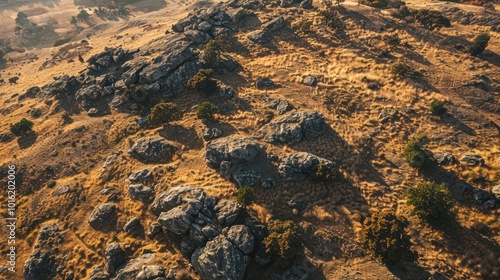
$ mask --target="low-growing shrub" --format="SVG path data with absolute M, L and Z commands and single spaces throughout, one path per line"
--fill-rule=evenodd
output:
M 426 182 L 420 184 L 416 187 L 409 190 L 408 197 L 408 204 L 414 207 L 412 212 L 420 218 L 429 221 L 434 221 L 443 218 L 449 217 L 450 211 L 454 204 L 454 200 L 452 195 L 448 189 L 444 184 L 438 184 L 431 182 Z
M 412 72 L 410 66 L 403 62 L 395 62 L 391 67 L 391 74 L 403 77 L 410 75 Z
M 314 181 L 321 182 L 327 182 L 331 181 L 335 179 L 337 174 L 335 169 L 332 165 L 325 163 L 321 163 L 317 165 L 316 165 L 313 171 L 313 172 L 312 176 Z
M 204 102 L 198 107 L 197 112 L 197 118 L 201 120 L 204 124 L 207 124 L 215 121 L 215 114 L 218 113 L 218 107 L 215 105 L 209 102 Z
M 165 102 L 157 104 L 156 104 L 152 109 L 150 113 L 147 117 L 148 124 L 154 126 L 159 125 L 163 123 L 168 123 L 172 121 L 176 118 L 178 114 L 178 110 L 177 105 L 171 102 Z
M 31 132 L 34 124 L 30 121 L 25 118 L 22 118 L 19 122 L 10 125 L 10 131 L 15 135 L 19 137 L 27 134 Z
M 414 10 L 411 12 L 413 19 L 425 28 L 432 31 L 432 30 L 439 29 L 443 27 L 451 27 L 451 23 L 449 19 L 442 15 L 442 13 L 434 10 L 423 9 L 421 10 Z
M 401 41 L 398 35 L 399 34 L 394 34 L 390 35 L 386 35 L 384 36 L 384 40 L 389 46 L 394 47 L 400 45 Z
M 445 102 L 437 100 L 433 100 L 429 106 L 430 111 L 435 115 L 441 116 L 447 112 L 447 109 L 444 107 L 445 103 Z
M 341 18 L 340 9 L 342 9 L 342 7 L 333 5 L 333 3 L 328 1 L 324 3 L 324 7 L 320 10 L 320 14 L 323 18 L 323 19 L 327 26 L 335 30 L 341 29 L 345 28 L 345 25 Z
M 407 163 L 412 167 L 418 169 L 422 169 L 428 167 L 432 162 L 432 153 L 424 148 L 425 144 L 427 144 L 428 140 L 427 136 L 420 136 L 408 142 L 404 150 L 404 156 Z
M 198 92 L 201 92 L 206 94 L 210 94 L 214 92 L 218 89 L 217 81 L 211 78 L 212 73 L 213 75 L 213 70 L 209 69 L 200 69 L 192 78 L 188 80 L 187 85 L 188 89 L 194 90 Z
M 384 263 L 389 264 L 403 260 L 412 261 L 416 259 L 416 253 L 410 249 L 412 245 L 409 235 L 406 233 L 406 229 L 409 225 L 409 222 L 404 218 L 396 216 L 394 213 L 387 211 L 383 212 L 378 212 L 374 213 L 369 217 L 365 219 L 362 230 L 363 247 L 368 251 L 372 253 L 374 257 Z
M 212 68 L 217 67 L 220 63 L 220 55 L 224 52 L 230 51 L 234 47 L 235 39 L 226 34 L 222 34 L 207 43 L 204 48 L 201 57 L 207 67 Z
M 477 35 L 473 42 L 472 46 L 469 48 L 469 52 L 474 56 L 476 56 L 483 52 L 486 48 L 488 44 L 490 39 L 490 35 L 485 33 L 480 33 L 482 34 Z
M 239 189 L 237 195 L 237 199 L 238 203 L 239 203 L 245 207 L 249 206 L 250 205 L 254 202 L 255 198 L 255 191 L 253 187 L 247 186 Z
M 301 236 L 298 225 L 289 220 L 283 221 L 275 220 L 268 223 L 269 235 L 262 241 L 266 248 L 266 252 L 275 260 L 280 264 L 286 265 L 299 253 L 302 248 Z

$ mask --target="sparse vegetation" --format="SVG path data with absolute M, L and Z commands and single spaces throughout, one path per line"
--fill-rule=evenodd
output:
M 34 124 L 30 121 L 25 118 L 22 118 L 19 122 L 10 125 L 10 129 L 11 133 L 19 137 L 27 134 L 31 132 Z
M 413 206 L 413 213 L 422 219 L 429 221 L 434 221 L 443 218 L 449 217 L 451 208 L 453 207 L 453 196 L 444 184 L 438 184 L 431 182 L 420 183 L 416 188 L 410 189 L 408 195 L 408 204 Z
M 283 221 L 275 220 L 268 223 L 269 235 L 262 241 L 266 248 L 266 252 L 275 260 L 280 264 L 286 265 L 299 253 L 302 248 L 301 236 L 298 225 L 289 220 Z
M 201 92 L 205 94 L 210 94 L 214 92 L 218 89 L 217 81 L 211 78 L 212 74 L 213 74 L 213 70 L 209 69 L 200 69 L 187 83 L 188 90 L 189 89 L 194 90 L 198 92 Z
M 439 29 L 443 27 L 451 27 L 451 23 L 449 19 L 442 15 L 442 13 L 434 10 L 423 9 L 421 10 L 412 10 L 411 13 L 413 19 L 425 28 L 432 31 L 432 30 Z
M 411 74 L 412 72 L 410 66 L 403 62 L 395 62 L 391 67 L 391 74 L 403 77 L 405 77 Z
M 312 32 L 313 21 L 309 18 L 305 17 L 301 17 L 292 23 L 292 26 L 298 33 L 303 34 L 308 34 Z
M 178 114 L 178 110 L 177 105 L 171 102 L 164 102 L 155 105 L 148 116 L 147 115 L 148 124 L 152 126 L 156 126 L 161 124 L 163 123 L 167 123 L 167 124 L 172 121 L 175 120 Z
M 406 232 L 406 228 L 409 226 L 409 222 L 405 218 L 396 216 L 393 212 L 385 211 L 383 212 L 376 212 L 374 213 L 364 221 L 362 232 L 364 246 L 367 251 L 372 253 L 375 258 L 384 263 L 389 264 L 404 260 L 413 261 L 416 257 L 416 253 L 411 250 L 412 243 L 409 236 Z
M 245 207 L 247 207 L 253 203 L 255 199 L 255 192 L 254 188 L 249 186 L 246 186 L 239 189 L 237 195 L 237 199 L 238 203 L 239 203 Z
M 485 33 L 480 33 L 482 34 L 477 35 L 473 42 L 472 46 L 469 49 L 469 53 L 474 56 L 476 56 L 482 53 L 486 48 L 488 44 L 490 39 L 490 35 Z
M 445 102 L 437 100 L 433 100 L 429 106 L 430 111 L 435 115 L 441 116 L 447 112 L 447 109 L 444 107 L 445 103 Z
M 404 156 L 408 164 L 412 167 L 418 169 L 422 169 L 428 167 L 432 161 L 432 153 L 423 147 L 428 143 L 428 138 L 425 136 L 419 136 L 407 143 L 407 144 L 404 150 Z
M 323 19 L 327 26 L 335 30 L 341 29 L 345 28 L 345 25 L 341 18 L 340 10 L 344 8 L 340 6 L 336 6 L 331 2 L 328 1 L 324 3 L 324 7 L 320 10 L 320 14 L 323 18 Z
M 388 1 L 386 0 L 358 0 L 358 3 L 361 4 L 377 8 L 386 8 L 388 5 Z
M 334 167 L 329 164 L 323 163 L 319 163 L 321 164 L 316 165 L 314 169 L 313 180 L 319 182 L 329 182 L 335 179 L 337 174 L 335 169 L 334 168 Z
M 197 117 L 205 124 L 210 123 L 215 121 L 215 114 L 218 113 L 218 107 L 215 105 L 209 102 L 204 102 L 198 107 L 197 112 Z
M 53 46 L 53 47 L 57 47 L 67 43 L 72 40 L 70 39 L 72 38 L 65 37 L 61 37 L 59 38 L 58 38 L 54 41 Z
M 217 67 L 220 63 L 220 55 L 224 52 L 230 51 L 233 47 L 235 43 L 235 39 L 225 34 L 221 34 L 206 44 L 203 50 L 202 59 L 205 63 L 208 68 L 213 68 Z
M 384 36 L 384 40 L 388 45 L 392 47 L 396 47 L 396 46 L 400 45 L 401 41 L 398 35 L 399 34 L 394 34 L 390 35 L 386 35 Z

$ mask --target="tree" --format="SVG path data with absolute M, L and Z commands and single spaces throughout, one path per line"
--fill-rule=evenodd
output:
M 206 44 L 203 50 L 202 60 L 204 61 L 206 66 L 210 68 L 216 68 L 220 63 L 220 57 L 223 52 L 226 52 L 232 49 L 235 43 L 234 39 L 228 35 L 222 34 L 210 41 Z
M 416 253 L 411 250 L 412 244 L 409 237 L 406 232 L 406 228 L 409 226 L 409 222 L 405 219 L 397 216 L 393 213 L 388 211 L 376 212 L 366 219 L 365 219 L 362 230 L 362 241 L 365 249 L 373 254 L 375 258 L 386 264 L 394 263 L 400 260 L 406 260 L 411 261 L 416 259 Z
M 238 203 L 239 203 L 245 207 L 249 206 L 249 205 L 253 204 L 253 203 L 255 199 L 255 192 L 254 188 L 249 186 L 246 186 L 239 189 L 237 195 L 237 199 Z
M 209 77 L 213 74 L 213 70 L 209 69 L 200 69 L 192 78 L 188 80 L 187 85 L 188 89 L 194 90 L 200 92 L 207 94 L 210 94 L 214 92 L 218 89 L 217 81 Z
M 273 259 L 278 261 L 278 263 L 285 265 L 299 253 L 302 247 L 301 236 L 298 225 L 289 220 L 284 221 L 274 220 L 268 224 L 269 235 L 263 240 L 263 244 L 265 245 L 266 251 Z
M 490 35 L 485 33 L 480 33 L 482 34 L 477 35 L 473 42 L 472 46 L 469 49 L 469 53 L 470 51 L 471 55 L 476 56 L 483 52 L 486 48 L 490 39 Z
M 407 162 L 410 166 L 414 168 L 421 169 L 429 166 L 432 160 L 432 153 L 424 148 L 425 144 L 427 144 L 428 140 L 427 136 L 419 136 L 412 140 L 407 143 L 404 150 L 404 156 Z
M 164 123 L 168 123 L 172 121 L 177 117 L 178 111 L 177 105 L 171 102 L 164 102 L 155 105 L 148 116 L 147 115 L 148 124 L 155 126 Z
M 431 10 L 425 9 L 420 10 L 413 10 L 411 13 L 414 19 L 425 28 L 429 30 L 439 29 L 443 27 L 451 27 L 451 23 L 449 19 L 442 15 L 442 13 L 438 11 Z
M 10 125 L 10 131 L 15 135 L 19 137 L 27 134 L 31 132 L 32 132 L 33 122 L 30 121 L 25 118 L 18 122 Z
M 443 184 L 438 184 L 431 182 L 420 183 L 416 188 L 410 189 L 408 195 L 408 204 L 413 206 L 413 213 L 422 219 L 429 221 L 434 221 L 443 218 L 449 217 L 450 211 L 454 204 L 454 199 L 448 188 Z
M 78 20 L 83 22 L 84 21 L 88 20 L 90 18 L 90 14 L 84 9 L 83 9 L 78 13 L 77 18 Z
M 198 107 L 197 112 L 197 117 L 205 124 L 215 121 L 215 118 L 214 113 L 215 115 L 218 111 L 218 107 L 215 105 L 209 102 L 204 102 Z

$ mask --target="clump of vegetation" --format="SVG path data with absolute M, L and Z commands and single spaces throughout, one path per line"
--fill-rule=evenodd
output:
M 10 125 L 10 131 L 15 135 L 19 137 L 19 136 L 23 136 L 28 134 L 33 131 L 32 130 L 34 124 L 30 121 L 25 118 L 22 118 L 19 122 Z
M 425 9 L 420 10 L 413 10 L 411 13 L 415 21 L 416 21 L 425 28 L 432 31 L 432 30 L 439 29 L 443 27 L 451 27 L 451 23 L 449 19 L 442 15 L 442 13 L 438 11 L 431 10 Z
M 394 213 L 387 211 L 385 212 L 378 212 L 374 213 L 364 221 L 362 232 L 363 240 L 363 245 L 367 251 L 371 252 L 374 256 L 377 259 L 384 263 L 389 264 L 403 260 L 412 261 L 416 259 L 416 253 L 410 249 L 412 245 L 410 238 L 406 232 L 406 228 L 409 226 L 409 222 L 404 218 L 396 216 Z
M 159 125 L 163 123 L 168 123 L 176 119 L 176 118 L 178 114 L 178 110 L 177 105 L 171 102 L 164 102 L 155 105 L 148 116 L 147 117 L 148 124 L 154 126 Z
M 205 124 L 207 124 L 215 121 L 215 114 L 218 113 L 218 107 L 215 105 L 209 102 L 204 102 L 198 107 L 197 112 L 197 118 L 201 120 Z
M 72 40 L 70 39 L 72 38 L 66 37 L 61 37 L 59 38 L 58 38 L 54 41 L 53 46 L 53 47 L 57 47 L 67 43 Z
M 429 106 L 430 111 L 435 115 L 441 116 L 447 112 L 447 109 L 444 107 L 445 103 L 444 101 L 434 100 L 433 100 Z
M 428 143 L 428 138 L 425 136 L 419 136 L 407 143 L 407 144 L 404 150 L 404 156 L 408 164 L 412 167 L 418 169 L 422 169 L 427 167 L 431 164 L 432 160 L 432 153 L 423 147 Z
M 434 221 L 443 218 L 449 217 L 450 211 L 454 204 L 453 196 L 444 184 L 438 184 L 431 182 L 420 183 L 416 188 L 410 189 L 408 195 L 408 204 L 413 206 L 413 213 L 422 219 L 429 221 Z
M 391 74 L 403 77 L 405 77 L 411 74 L 412 72 L 411 67 L 405 63 L 403 62 L 395 62 L 391 67 Z
M 389 2 L 386 0 L 358 0 L 359 5 L 360 4 L 369 6 L 377 8 L 385 8 L 387 7 Z
M 340 11 L 343 8 L 339 5 L 335 6 L 332 2 L 325 2 L 324 4 L 324 8 L 320 10 L 320 14 L 325 22 L 327 26 L 335 30 L 341 29 L 345 28 L 344 22 L 342 21 Z
M 394 47 L 400 45 L 401 41 L 398 35 L 399 34 L 394 34 L 390 35 L 386 35 L 384 36 L 384 40 L 389 46 Z
M 325 163 L 320 163 L 313 168 L 313 172 L 312 176 L 314 181 L 321 182 L 328 182 L 334 180 L 336 177 L 337 173 L 333 166 L 331 164 Z
M 201 92 L 206 94 L 210 94 L 214 92 L 218 89 L 217 81 L 211 78 L 212 74 L 213 74 L 213 70 L 209 69 L 200 69 L 192 78 L 188 80 L 187 85 L 188 89 L 194 90 L 198 92 Z
M 124 94 L 128 99 L 141 103 L 146 101 L 148 97 L 148 93 L 145 87 L 136 85 L 135 84 L 131 84 L 125 89 Z
M 79 21 L 84 22 L 88 20 L 89 20 L 90 16 L 90 14 L 84 9 L 82 9 L 77 15 L 76 17 Z
M 303 34 L 307 34 L 311 33 L 313 24 L 313 21 L 309 18 L 305 17 L 301 17 L 292 23 L 292 27 L 298 31 L 296 32 Z
M 239 189 L 237 195 L 237 199 L 238 203 L 239 203 L 245 207 L 249 206 L 250 205 L 254 202 L 255 198 L 255 191 L 253 187 L 247 186 Z
M 486 48 L 490 39 L 490 35 L 485 33 L 480 33 L 482 34 L 477 35 L 473 42 L 472 46 L 469 48 L 469 52 L 471 55 L 476 56 L 483 52 Z
M 69 112 L 65 111 L 64 111 L 61 117 L 62 117 L 63 123 L 66 124 L 72 123 L 73 120 L 72 119 Z
M 269 235 L 262 241 L 266 248 L 266 252 L 275 260 L 280 264 L 287 265 L 300 251 L 302 247 L 301 236 L 298 225 L 289 220 L 283 221 L 275 220 L 268 223 Z
M 207 67 L 212 68 L 217 67 L 220 63 L 220 57 L 223 52 L 230 51 L 234 46 L 235 42 L 234 38 L 231 37 L 223 33 L 207 43 L 203 49 L 203 53 L 201 57 Z

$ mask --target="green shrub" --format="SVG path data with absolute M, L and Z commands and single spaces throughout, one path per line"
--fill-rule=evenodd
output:
M 249 206 L 250 205 L 254 202 L 255 198 L 255 191 L 253 187 L 246 186 L 239 189 L 237 195 L 237 199 L 238 203 L 239 203 L 245 207 Z
M 27 134 L 31 132 L 34 124 L 30 121 L 25 118 L 24 118 L 20 121 L 18 122 L 10 125 L 10 131 L 15 135 L 19 137 Z
M 188 80 L 187 85 L 188 89 L 194 90 L 198 92 L 201 92 L 206 94 L 210 94 L 214 92 L 218 89 L 217 81 L 209 77 L 213 74 L 213 70 L 209 69 L 200 69 L 192 78 Z
M 313 25 L 313 21 L 311 19 L 304 17 L 300 17 L 302 18 L 298 19 L 292 23 L 292 27 L 302 34 L 306 34 L 310 33 Z
M 235 42 L 234 38 L 231 37 L 223 33 L 207 43 L 204 48 L 202 53 L 203 53 L 201 57 L 207 67 L 212 68 L 217 67 L 220 63 L 220 55 L 224 52 L 230 51 L 234 46 Z
M 411 13 L 414 19 L 421 25 L 425 28 L 432 31 L 432 30 L 439 29 L 443 27 L 452 27 L 449 19 L 442 15 L 442 13 L 438 11 L 424 9 L 422 10 L 413 10 Z
M 430 111 L 435 115 L 441 116 L 447 112 L 447 109 L 444 107 L 445 103 L 445 102 L 437 100 L 433 100 L 429 106 Z
M 276 220 L 270 222 L 268 225 L 269 235 L 262 241 L 266 248 L 266 253 L 270 255 L 273 259 L 278 261 L 278 263 L 286 265 L 291 260 L 299 253 L 302 247 L 301 236 L 298 225 L 289 220 L 283 221 Z
M 490 35 L 485 33 L 480 33 L 482 34 L 477 35 L 473 42 L 472 46 L 469 48 L 469 52 L 474 56 L 476 56 L 483 52 L 486 48 L 490 39 Z
M 204 102 L 198 107 L 197 112 L 197 117 L 205 124 L 215 121 L 215 116 L 214 116 L 218 111 L 218 107 L 215 105 L 209 102 Z
M 432 156 L 430 151 L 425 150 L 424 146 L 428 143 L 428 138 L 425 136 L 420 136 L 408 142 L 404 150 L 404 156 L 408 164 L 413 168 L 422 169 L 429 166 L 432 161 Z
M 145 87 L 139 85 L 131 84 L 125 89 L 124 94 L 128 99 L 141 103 L 146 101 L 148 97 L 148 93 Z
M 453 206 L 453 196 L 444 184 L 438 184 L 430 182 L 420 183 L 416 188 L 410 189 L 408 195 L 408 204 L 413 206 L 413 213 L 422 219 L 430 221 L 448 217 L 450 215 L 450 211 Z
M 391 74 L 403 77 L 408 76 L 412 71 L 411 69 L 406 63 L 402 62 L 395 62 L 391 67 Z
M 341 29 L 345 28 L 344 22 L 342 21 L 340 11 L 343 7 L 333 5 L 333 3 L 331 2 L 324 2 L 324 7 L 320 10 L 320 14 L 323 18 L 327 26 L 335 30 Z
M 155 105 L 148 116 L 147 115 L 148 124 L 152 125 L 153 126 L 159 125 L 163 123 L 168 123 L 172 121 L 176 118 L 178 114 L 178 110 L 177 105 L 171 102 L 164 102 Z
M 57 47 L 67 43 L 72 40 L 70 39 L 72 38 L 65 37 L 61 37 L 57 39 L 56 39 L 53 44 L 53 47 Z
M 400 45 L 401 41 L 398 35 L 399 34 L 394 34 L 390 35 L 386 35 L 384 36 L 384 40 L 389 46 L 394 47 Z
M 412 244 L 410 238 L 406 232 L 406 228 L 409 226 L 409 222 L 404 218 L 396 216 L 394 213 L 387 211 L 385 212 L 378 212 L 374 213 L 364 221 L 362 232 L 362 239 L 365 250 L 372 253 L 374 257 L 384 263 L 389 264 L 404 260 L 412 261 L 416 259 L 416 253 L 411 250 Z
M 388 5 L 388 1 L 386 0 L 358 0 L 359 5 L 360 4 L 369 6 L 377 8 L 386 8 Z
M 335 179 L 337 174 L 335 169 L 334 168 L 331 164 L 323 163 L 319 163 L 321 164 L 316 165 L 314 169 L 313 170 L 313 180 L 319 182 L 327 182 L 331 181 Z

